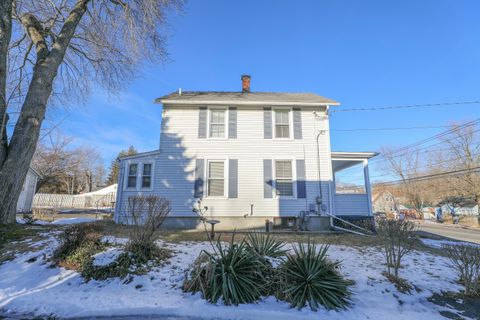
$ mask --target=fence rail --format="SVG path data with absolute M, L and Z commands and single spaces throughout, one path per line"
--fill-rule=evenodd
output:
M 61 208 L 84 209 L 107 209 L 111 208 L 115 200 L 116 194 L 115 192 L 111 192 L 106 195 L 79 195 L 57 194 L 51 194 L 39 193 L 35 194 L 33 201 L 32 208 Z

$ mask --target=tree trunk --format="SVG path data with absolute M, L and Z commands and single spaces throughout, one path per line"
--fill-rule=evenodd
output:
M 12 6 L 13 0 L 2 0 L 0 3 L 0 168 L 6 157 L 7 153 L 8 142 L 6 128 L 8 120 L 6 94 L 6 86 L 8 70 L 8 48 L 11 40 L 12 22 Z
M 17 122 L 9 145 L 6 159 L 0 167 L 0 224 L 15 223 L 16 205 L 38 141 L 41 125 L 44 119 L 47 103 L 52 91 L 53 82 L 56 76 L 58 69 L 62 62 L 66 51 L 77 26 L 87 8 L 88 0 L 78 0 L 66 21 L 58 37 L 51 50 L 47 53 L 44 44 L 39 41 L 37 48 L 37 59 L 31 81 Z M 31 40 L 35 42 L 36 38 Z

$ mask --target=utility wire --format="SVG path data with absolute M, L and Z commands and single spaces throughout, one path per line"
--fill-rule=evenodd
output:
M 332 129 L 329 131 L 342 132 L 346 132 L 367 131 L 393 131 L 402 130 L 421 129 L 425 129 L 442 128 L 446 128 L 450 126 L 442 125 L 444 126 L 424 126 L 404 127 L 396 127 L 391 128 L 387 127 L 383 128 L 364 128 L 344 129 Z
M 480 171 L 480 166 L 470 168 L 451 171 L 444 172 L 440 173 L 421 176 L 404 179 L 377 183 L 377 185 L 385 185 L 398 184 L 406 182 L 415 181 L 420 181 L 427 180 L 430 178 L 443 177 L 441 176 L 456 174 L 468 172 L 475 172 Z
M 330 111 L 331 113 L 340 112 L 344 112 L 367 111 L 378 111 L 382 110 L 403 109 L 411 108 L 434 107 L 446 106 L 459 105 L 463 105 L 480 104 L 480 100 L 473 100 L 475 101 L 452 102 L 434 103 L 426 104 L 404 105 L 392 106 L 370 107 L 351 108 L 345 109 L 335 109 Z
M 430 142 L 449 135 L 467 127 L 474 126 L 480 122 L 480 118 L 473 120 L 461 125 L 455 127 L 448 130 L 427 138 L 416 142 L 410 145 L 401 148 L 389 154 L 390 158 L 393 155 L 403 154 L 407 151 L 412 152 L 411 148 Z M 422 148 L 417 148 L 416 151 L 424 149 L 433 146 L 444 143 L 442 140 L 441 142 L 432 145 L 428 145 Z M 386 155 L 380 155 L 370 161 L 378 161 L 379 159 L 383 159 Z

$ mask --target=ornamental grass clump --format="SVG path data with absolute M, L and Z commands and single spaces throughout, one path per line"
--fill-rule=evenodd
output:
M 279 289 L 277 293 L 277 298 L 289 302 L 293 308 L 301 309 L 307 305 L 315 312 L 322 305 L 327 309 L 337 309 L 346 308 L 350 292 L 348 288 L 351 282 L 343 278 L 338 271 L 341 264 L 337 261 L 332 261 L 327 258 L 328 246 L 324 245 L 318 246 L 310 241 L 306 244 L 300 243 L 293 247 L 293 254 L 288 254 L 284 263 L 279 267 L 278 272 Z
M 262 272 L 262 265 L 257 256 L 250 251 L 245 241 L 235 243 L 233 237 L 231 241 L 228 245 L 223 245 L 219 240 L 212 242 L 214 253 L 203 251 L 197 259 L 195 263 L 192 271 L 183 284 L 183 290 L 187 292 L 201 292 L 203 297 L 208 301 L 212 303 L 216 303 L 221 300 L 226 305 L 236 305 L 246 303 L 251 303 L 259 300 L 262 294 L 262 289 L 265 283 Z
M 285 241 L 275 239 L 273 236 L 267 233 L 251 232 L 247 234 L 246 240 L 246 244 L 249 250 L 261 257 L 276 258 L 280 258 L 285 256 L 288 251 L 284 249 L 285 245 Z

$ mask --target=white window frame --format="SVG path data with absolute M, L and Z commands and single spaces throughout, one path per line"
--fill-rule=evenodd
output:
M 140 178 L 139 189 L 142 190 L 153 190 L 154 180 L 154 170 L 155 164 L 154 166 L 154 161 L 142 161 L 141 163 Z M 149 164 L 151 165 L 151 169 L 150 178 L 151 179 L 150 183 L 150 187 L 143 187 L 143 174 L 144 166 L 145 164 Z
M 226 107 L 210 107 L 208 108 L 207 119 L 207 139 L 216 140 L 228 140 L 228 132 L 229 128 L 228 127 L 229 117 L 228 108 Z M 212 137 L 211 134 L 211 121 L 212 111 L 223 111 L 225 112 L 224 121 L 224 136 L 222 137 Z
M 273 178 L 274 194 L 274 199 L 297 199 L 297 190 L 296 159 L 280 158 L 278 159 L 272 159 L 273 165 L 272 164 L 273 170 L 272 174 Z M 292 194 L 291 196 L 283 195 L 278 195 L 277 190 L 277 180 L 276 169 L 277 161 L 290 161 L 292 165 Z
M 128 191 L 152 191 L 154 187 L 155 167 L 155 160 L 127 160 L 125 167 L 125 172 L 123 182 L 124 185 L 123 190 Z M 142 188 L 143 166 L 145 164 L 151 164 L 151 182 L 150 187 L 146 188 Z M 136 183 L 135 188 L 131 187 L 128 187 L 128 182 L 130 166 L 132 164 L 136 164 L 137 166 Z
M 229 171 L 228 164 L 228 159 L 208 159 L 205 163 L 205 178 L 206 176 L 204 183 L 205 196 L 206 198 L 215 199 L 226 199 L 228 194 L 228 169 Z M 211 162 L 223 162 L 224 164 L 224 194 L 220 196 L 210 196 L 209 193 L 209 163 Z
M 294 134 L 293 127 L 293 108 L 291 107 L 272 107 L 272 137 L 273 139 L 282 140 L 293 140 L 293 132 Z M 289 125 L 289 137 L 277 137 L 276 134 L 276 116 L 275 112 L 278 110 L 279 111 L 288 111 Z

